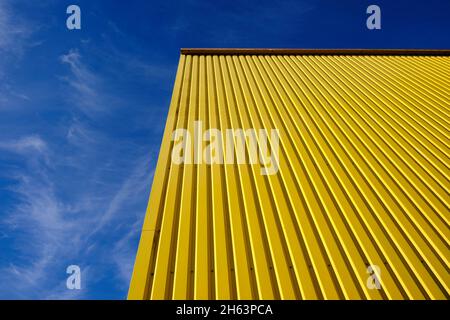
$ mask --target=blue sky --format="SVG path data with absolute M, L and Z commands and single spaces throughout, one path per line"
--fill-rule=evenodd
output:
M 168 108 L 181 47 L 388 48 L 415 48 L 448 49 L 450 45 L 450 1 L 217 1 L 186 0 L 182 1 L 128 1 L 0 0 L 0 299 L 124 299 L 126 295 Z M 382 30 L 371 31 L 366 28 L 366 7 L 371 4 L 380 5 L 382 14 Z M 79 5 L 82 13 L 82 30 L 69 31 L 66 27 L 66 8 L 73 3 Z M 66 290 L 66 267 L 72 264 L 79 265 L 82 271 L 82 290 Z

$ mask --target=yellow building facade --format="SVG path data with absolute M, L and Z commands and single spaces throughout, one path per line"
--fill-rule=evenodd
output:
M 450 51 L 388 50 L 187 49 L 182 49 L 172 97 L 129 291 L 128 299 L 448 299 L 450 295 L 450 213 L 449 209 L 450 161 L 449 139 L 450 117 Z M 264 144 L 274 154 L 276 169 L 269 174 L 261 174 L 267 163 L 230 161 L 206 162 L 212 138 L 199 139 L 194 126 L 197 121 L 202 123 L 201 135 L 211 128 L 223 133 L 228 129 L 276 130 L 277 136 L 268 135 Z M 178 128 L 193 133 L 190 142 L 195 147 L 183 149 L 197 161 L 173 162 L 174 133 Z M 226 153 L 225 139 L 213 143 Z M 252 156 L 248 147 L 245 151 L 247 160 Z

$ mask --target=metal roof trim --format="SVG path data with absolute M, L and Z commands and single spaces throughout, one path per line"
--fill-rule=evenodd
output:
M 190 55 L 414 55 L 437 56 L 450 56 L 450 49 L 311 49 L 289 48 L 279 48 L 275 49 L 265 48 L 181 48 L 180 50 L 181 54 Z

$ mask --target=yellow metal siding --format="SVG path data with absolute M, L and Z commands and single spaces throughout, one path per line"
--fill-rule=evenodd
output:
M 449 160 L 450 57 L 440 56 L 300 55 L 197 55 L 181 54 L 171 103 L 129 292 L 129 299 L 446 299 L 450 296 Z M 172 131 L 182 127 L 193 133 L 194 120 L 203 120 L 203 129 L 252 128 L 278 129 L 280 138 L 279 171 L 273 175 L 260 175 L 260 164 L 175 164 L 171 162 Z M 378 265 L 381 269 L 381 290 L 368 289 L 368 265 Z

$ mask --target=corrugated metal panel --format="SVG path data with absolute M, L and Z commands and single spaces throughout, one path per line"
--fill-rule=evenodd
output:
M 448 299 L 450 294 L 449 161 L 450 57 L 440 56 L 281 55 L 196 55 L 182 54 L 180 61 L 172 99 L 129 293 L 129 299 L 421 299 Z M 280 136 L 279 171 L 273 175 L 260 175 L 260 165 L 238 164 L 194 164 L 176 165 L 171 161 L 172 133 L 176 128 L 186 128 L 193 132 L 194 120 L 203 120 L 204 129 L 251 128 L 277 128 Z M 367 284 L 369 264 L 380 267 L 381 290 L 370 289 Z

